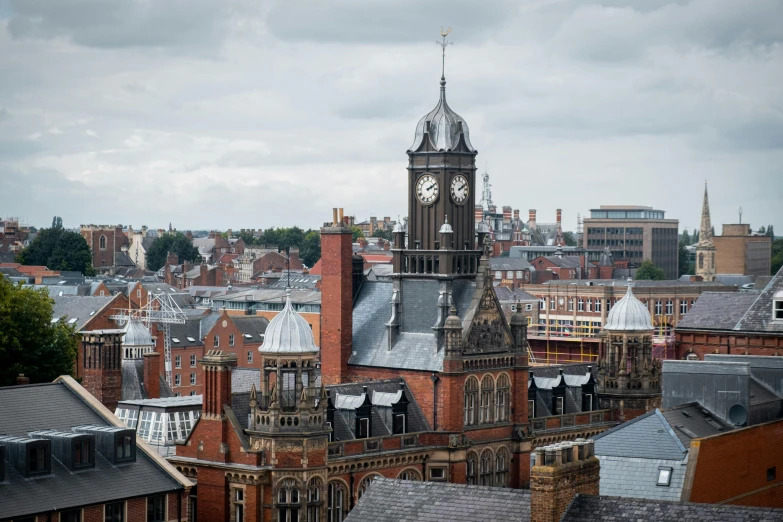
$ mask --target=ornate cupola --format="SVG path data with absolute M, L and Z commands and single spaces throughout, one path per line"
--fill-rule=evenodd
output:
M 132 318 L 128 322 L 127 328 L 123 337 L 122 346 L 123 359 L 142 359 L 143 354 L 153 352 L 153 344 L 150 332 L 139 319 Z
M 442 70 L 439 99 L 435 107 L 420 119 L 415 130 L 414 142 L 408 151 L 408 182 L 409 186 L 407 244 L 403 246 L 395 240 L 395 273 L 403 274 L 457 276 L 476 273 L 480 254 L 476 252 L 475 227 L 475 160 L 477 152 L 470 141 L 468 126 L 465 120 L 450 107 L 446 100 L 445 62 L 446 33 L 442 33 Z M 449 258 L 453 263 L 440 262 L 444 250 L 463 254 Z
M 654 328 L 651 315 L 646 306 L 635 297 L 629 281 L 626 294 L 609 312 L 601 334 L 603 339 L 599 361 L 599 380 L 598 390 L 601 397 L 603 408 L 611 409 L 620 416 L 616 419 L 622 421 L 629 420 L 661 405 L 661 362 L 653 355 L 653 336 Z
M 259 348 L 262 368 L 260 397 L 254 389 L 250 430 L 266 432 L 300 432 L 305 428 L 322 432 L 325 419 L 323 413 L 322 389 L 316 385 L 316 361 L 320 350 L 315 344 L 311 327 L 304 318 L 293 309 L 290 292 L 288 288 L 284 309 L 272 319 L 266 329 L 264 343 Z

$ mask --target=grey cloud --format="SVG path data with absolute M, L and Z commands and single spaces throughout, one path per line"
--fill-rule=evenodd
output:
M 8 111 L 1 107 L 0 108 L 0 123 L 7 120 L 11 119 L 11 115 Z
M 272 35 L 284 40 L 379 43 L 434 40 L 438 35 L 437 31 L 441 24 L 453 27 L 460 40 L 465 41 L 487 37 L 517 12 L 519 4 L 511 0 L 480 2 L 469 0 L 433 0 L 429 1 L 407 0 L 390 1 L 384 0 L 334 0 L 326 2 L 315 0 L 300 1 L 276 0 L 267 14 L 267 25 Z
M 220 45 L 232 29 L 236 14 L 252 14 L 254 10 L 250 1 L 181 0 L 144 2 L 133 0 L 104 1 L 100 0 L 12 0 L 11 5 L 13 13 L 6 27 L 13 37 L 19 39 L 47 39 L 65 37 L 79 45 L 102 48 L 141 47 L 172 47 L 200 51 Z

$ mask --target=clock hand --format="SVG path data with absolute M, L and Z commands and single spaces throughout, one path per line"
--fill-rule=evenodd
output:
M 428 191 L 432 189 L 432 188 L 436 186 L 436 183 L 434 183 L 425 189 Z

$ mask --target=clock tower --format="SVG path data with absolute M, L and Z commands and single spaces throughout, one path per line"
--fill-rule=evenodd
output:
M 474 212 L 475 202 L 476 151 L 470 142 L 468 126 L 464 119 L 451 109 L 446 100 L 446 80 L 443 72 L 440 82 L 440 98 L 435 108 L 421 118 L 417 125 L 413 144 L 408 151 L 408 220 L 407 233 L 395 238 L 395 274 L 425 274 L 458 275 L 475 274 L 481 245 L 476 245 Z M 443 38 L 444 58 L 446 42 Z

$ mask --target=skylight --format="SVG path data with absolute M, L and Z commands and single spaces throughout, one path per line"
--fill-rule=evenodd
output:
M 244 334 L 244 337 L 248 339 L 251 339 L 252 337 L 252 335 L 248 334 Z
M 97 312 L 93 310 L 93 312 L 92 310 L 89 314 L 89 316 L 92 316 Z
M 73 324 L 77 322 L 77 318 L 71 318 L 68 322 L 68 324 Z
M 195 342 L 195 339 L 192 337 L 187 337 L 187 340 L 190 342 Z
M 180 343 L 180 340 L 177 338 L 172 338 L 172 341 L 175 343 Z

